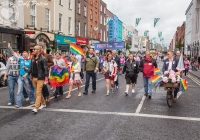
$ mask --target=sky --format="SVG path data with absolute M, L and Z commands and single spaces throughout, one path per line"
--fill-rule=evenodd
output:
M 162 32 L 163 35 L 162 35 L 165 40 L 165 45 L 168 46 L 171 41 L 176 30 L 177 26 L 181 26 L 184 20 L 185 21 L 186 19 L 185 12 L 189 5 L 191 1 L 192 0 L 103 0 L 107 5 L 107 9 L 108 9 L 113 13 L 118 16 L 118 17 L 121 21 L 127 25 L 131 25 L 131 26 L 135 27 L 135 22 L 136 18 L 142 18 L 139 24 L 136 28 L 139 32 L 139 35 L 144 35 L 144 30 L 149 30 L 149 34 L 150 38 L 156 37 L 157 39 L 157 43 L 159 43 L 158 34 L 158 32 Z M 155 28 L 154 26 L 154 18 L 160 18 L 159 22 L 157 24 Z

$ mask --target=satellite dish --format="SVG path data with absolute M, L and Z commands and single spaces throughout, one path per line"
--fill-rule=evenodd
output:
M 97 31 L 98 29 L 98 27 L 94 27 L 94 30 Z

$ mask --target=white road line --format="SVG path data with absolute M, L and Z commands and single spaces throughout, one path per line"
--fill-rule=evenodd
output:
M 136 117 L 152 118 L 163 119 L 179 120 L 190 121 L 200 121 L 200 118 L 190 117 L 171 116 L 162 115 L 148 114 L 131 113 L 115 112 L 111 112 L 97 111 L 83 110 L 67 109 L 56 109 L 50 108 L 46 108 L 40 111 L 58 112 L 71 113 L 78 113 L 89 114 L 106 115 L 114 115 L 119 116 Z M 6 106 L 0 106 L 0 108 L 7 109 L 24 110 L 31 110 L 32 108 L 28 107 L 30 108 L 24 107 L 18 108 Z
M 7 87 L 1 87 L 0 90 L 3 89 L 9 88 Z
M 103 79 L 105 78 L 101 78 L 97 80 L 96 81 L 104 80 Z M 76 88 L 72 89 L 72 91 L 74 91 L 78 89 L 79 88 Z M 68 93 L 69 92 L 67 91 L 62 94 L 64 95 Z M 49 99 L 51 100 L 55 98 L 55 97 L 54 96 Z M 81 88 L 86 86 L 84 85 L 80 86 Z M 29 107 L 33 107 L 33 105 L 29 105 L 31 106 L 26 106 Z M 92 83 L 91 81 L 90 84 Z M 58 97 L 60 96 L 59 94 Z
M 186 77 L 188 77 L 193 81 L 200 86 L 200 82 L 193 77 L 194 76 L 189 75 Z
M 140 103 L 137 108 L 135 113 L 139 114 L 142 108 L 144 101 L 146 97 L 146 96 L 143 95 L 142 99 Z

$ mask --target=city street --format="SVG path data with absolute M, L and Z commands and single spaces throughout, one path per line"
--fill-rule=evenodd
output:
M 200 126 L 200 104 L 199 100 L 200 96 L 199 92 L 200 86 L 199 81 L 195 80 L 191 76 L 187 77 L 189 88 L 187 91 L 182 93 L 179 97 L 177 103 L 174 103 L 171 108 L 168 107 L 166 101 L 166 92 L 161 88 L 154 92 L 151 100 L 144 97 L 142 75 L 140 74 L 138 78 L 138 82 L 136 86 L 136 93 L 126 97 L 124 94 L 125 86 L 125 82 L 124 77 L 120 76 L 120 87 L 114 94 L 110 94 L 110 96 L 106 96 L 105 81 L 102 74 L 99 74 L 97 82 L 97 91 L 95 94 L 89 93 L 87 96 L 78 97 L 77 89 L 74 89 L 71 99 L 65 99 L 66 94 L 56 99 L 52 98 L 46 109 L 40 110 L 35 116 L 31 111 L 32 107 L 29 106 L 29 104 L 24 102 L 24 108 L 15 109 L 15 107 L 10 107 L 6 106 L 8 99 L 8 88 L 1 88 L 0 109 L 0 140 L 24 140 L 22 139 L 30 140 L 73 140 L 130 140 L 137 139 L 146 140 L 144 139 L 153 140 L 180 140 L 184 139 L 191 140 L 195 140 L 200 139 L 200 134 L 199 130 Z M 81 89 L 84 90 L 84 84 Z M 64 90 L 67 91 L 67 85 Z M 91 93 L 91 84 L 90 86 L 90 91 Z

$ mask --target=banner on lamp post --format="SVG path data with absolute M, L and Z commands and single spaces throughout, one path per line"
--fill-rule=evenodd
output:
M 138 26 L 141 19 L 142 18 L 136 18 L 136 28 Z
M 154 18 L 154 28 L 158 22 L 160 19 L 161 18 Z

